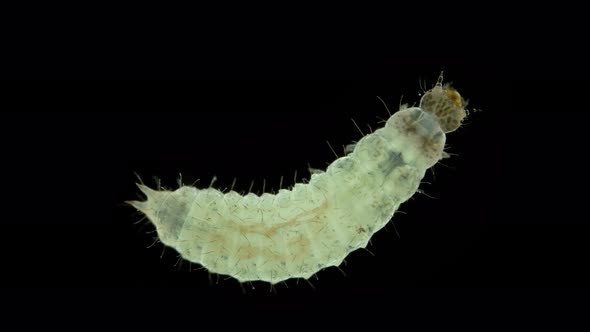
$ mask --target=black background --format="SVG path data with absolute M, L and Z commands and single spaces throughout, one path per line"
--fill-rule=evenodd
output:
M 392 55 L 385 61 L 365 62 L 350 69 L 348 59 L 323 58 L 310 67 L 290 56 L 290 62 L 267 62 L 264 71 L 251 62 L 202 64 L 202 71 L 172 63 L 152 69 L 142 60 L 96 66 L 86 71 L 90 78 L 190 77 L 194 80 L 88 81 L 6 81 L 1 93 L 4 101 L 2 140 L 5 196 L 1 248 L 3 293 L 17 304 L 12 308 L 28 310 L 29 306 L 52 307 L 64 297 L 75 314 L 121 308 L 122 315 L 143 309 L 177 311 L 179 321 L 194 311 L 202 315 L 244 312 L 250 318 L 287 312 L 297 317 L 320 316 L 325 310 L 360 309 L 355 316 L 335 320 L 362 322 L 370 314 L 417 315 L 424 310 L 467 316 L 509 311 L 515 315 L 584 300 L 588 285 L 587 256 L 587 223 L 577 212 L 585 197 L 569 188 L 583 178 L 583 116 L 574 108 L 555 109 L 539 101 L 554 95 L 565 96 L 573 73 L 532 73 L 498 55 L 486 57 L 449 53 L 443 58 Z M 374 236 L 369 251 L 360 250 L 349 255 L 346 266 L 324 270 L 308 282 L 289 281 L 272 289 L 265 283 L 243 284 L 199 270 L 190 272 L 187 263 L 178 266 L 176 253 L 153 244 L 152 228 L 134 224 L 140 217 L 122 202 L 139 197 L 134 171 L 153 187 L 152 175 L 161 178 L 163 186 L 175 188 L 177 175 L 182 172 L 184 182 L 205 186 L 217 175 L 216 188 L 229 187 L 236 176 L 238 191 L 246 191 L 254 179 L 254 191 L 277 188 L 282 174 L 284 187 L 292 185 L 295 170 L 299 181 L 308 175 L 306 167 L 323 168 L 335 158 L 326 141 L 341 155 L 342 146 L 362 137 L 350 119 L 354 119 L 364 133 L 379 127 L 379 117 L 387 118 L 387 112 L 376 96 L 382 97 L 393 112 L 401 102 L 418 103 L 421 81 L 430 87 L 444 68 L 446 77 L 479 112 L 473 112 L 464 127 L 448 136 L 449 152 L 458 154 L 430 172 L 422 189 L 430 196 L 416 194 L 393 219 L 399 238 L 392 224 Z M 66 71 L 43 65 L 24 68 L 23 75 L 44 78 L 85 76 L 75 69 L 78 59 Z M 584 312 L 585 304 L 567 306 L 569 314 Z
M 388 118 L 387 110 L 375 96 L 381 96 L 392 110 L 396 110 L 403 95 L 403 102 L 414 103 L 419 100 L 420 77 L 432 86 L 438 76 L 438 69 L 411 75 L 403 71 L 390 81 L 351 80 L 347 81 L 219 81 L 185 82 L 22 83 L 19 91 L 34 91 L 32 100 L 22 97 L 21 112 L 12 113 L 11 122 L 17 125 L 27 123 L 21 144 L 11 146 L 17 173 L 10 180 L 23 208 L 30 204 L 21 218 L 8 221 L 14 233 L 27 234 L 28 247 L 23 247 L 16 238 L 5 250 L 21 250 L 34 258 L 34 263 L 20 255 L 11 255 L 15 269 L 7 275 L 16 286 L 38 287 L 183 287 L 203 289 L 208 292 L 227 291 L 242 293 L 236 281 L 210 278 L 205 271 L 188 273 L 188 264 L 175 268 L 176 254 L 170 249 L 160 258 L 162 247 L 159 243 L 146 250 L 153 240 L 152 228 L 134 224 L 140 217 L 122 202 L 139 198 L 134 171 L 155 188 L 154 176 L 160 177 L 163 186 L 175 188 L 178 173 L 188 185 L 199 178 L 198 186 L 208 186 L 214 175 L 218 177 L 216 188 L 229 187 L 236 176 L 238 191 L 247 191 L 253 179 L 255 192 L 261 192 L 264 178 L 267 189 L 278 189 L 281 174 L 284 186 L 293 185 L 295 170 L 299 181 L 310 176 L 306 167 L 323 168 L 336 158 L 325 141 L 342 157 L 343 146 L 363 136 L 350 119 L 356 120 L 364 134 L 381 126 L 377 117 Z M 461 130 L 448 136 L 449 151 L 458 155 L 435 167 L 433 176 L 430 172 L 422 189 L 435 200 L 419 194 L 401 207 L 405 213 L 394 218 L 400 238 L 392 225 L 375 235 L 369 250 L 354 252 L 342 268 L 346 277 L 336 268 L 322 272 L 310 282 L 318 289 L 351 289 L 362 292 L 403 287 L 438 287 L 461 286 L 481 287 L 542 285 L 547 279 L 531 278 L 531 262 L 518 262 L 531 254 L 516 241 L 508 241 L 514 222 L 506 210 L 507 183 L 499 181 L 511 171 L 496 153 L 504 138 L 493 139 L 507 111 L 481 91 L 492 88 L 489 75 L 485 81 L 449 69 L 447 78 L 482 112 L 474 112 Z M 291 289 L 278 285 L 277 293 L 309 292 L 308 285 L 289 282 Z M 510 82 L 497 79 L 492 86 L 509 86 Z M 507 87 L 504 99 L 512 98 Z M 47 106 L 51 111 L 32 110 Z M 507 273 L 508 266 L 520 272 Z M 267 291 L 268 286 L 253 284 Z

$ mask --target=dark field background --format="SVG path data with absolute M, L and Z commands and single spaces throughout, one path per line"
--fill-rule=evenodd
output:
M 125 78 L 135 76 L 144 80 L 54 81 L 5 81 L 2 91 L 2 153 L 4 196 L 2 223 L 2 292 L 16 311 L 62 307 L 56 303 L 66 302 L 68 310 L 79 315 L 113 311 L 149 322 L 157 319 L 147 313 L 175 312 L 180 321 L 228 314 L 226 325 L 235 323 L 230 317 L 240 317 L 241 322 L 284 314 L 294 317 L 330 317 L 345 324 L 359 323 L 373 315 L 384 317 L 413 317 L 417 323 L 435 311 L 437 318 L 490 317 L 497 312 L 535 317 L 537 312 L 565 304 L 572 316 L 586 309 L 576 304 L 588 294 L 587 245 L 587 219 L 575 213 L 585 195 L 565 188 L 579 182 L 580 169 L 565 161 L 579 156 L 582 132 L 575 129 L 585 120 L 572 108 L 553 109 L 533 106 L 546 96 L 566 93 L 567 75 L 532 75 L 499 62 L 460 58 L 456 61 L 397 58 L 368 65 L 352 72 L 332 61 L 325 67 L 281 67 L 256 74 L 256 67 L 205 68 L 200 76 L 190 67 L 194 80 L 157 80 L 149 78 L 178 78 L 166 71 L 150 72 L 131 66 L 118 72 Z M 265 178 L 267 191 L 277 189 L 282 174 L 284 187 L 293 185 L 295 170 L 299 181 L 308 177 L 307 167 L 324 168 L 335 158 L 326 141 L 342 156 L 342 147 L 361 137 L 351 118 L 366 132 L 380 127 L 378 117 L 388 118 L 379 95 L 394 112 L 400 103 L 419 103 L 420 83 L 432 86 L 443 68 L 446 78 L 470 103 L 469 108 L 482 110 L 471 114 L 463 128 L 447 136 L 448 151 L 456 155 L 429 173 L 422 188 L 429 196 L 416 194 L 386 228 L 375 235 L 369 248 L 352 253 L 341 268 L 329 268 L 308 281 L 289 281 L 272 289 L 265 283 L 239 285 L 235 280 L 208 274 L 196 265 L 178 264 L 176 252 L 153 243 L 152 227 L 134 223 L 141 217 L 122 202 L 139 198 L 134 171 L 154 187 L 153 175 L 160 178 L 163 186 L 175 188 L 179 172 L 185 182 L 205 186 L 217 175 L 216 188 L 229 187 L 236 176 L 238 191 L 246 191 L 254 179 L 254 192 L 260 192 Z M 112 67 L 90 71 L 90 77 L 106 78 L 117 73 Z M 50 78 L 58 72 L 33 70 L 27 74 Z M 348 312 L 344 318 L 329 312 Z M 76 79 L 75 70 L 63 74 Z M 557 143 L 566 136 L 568 144 Z

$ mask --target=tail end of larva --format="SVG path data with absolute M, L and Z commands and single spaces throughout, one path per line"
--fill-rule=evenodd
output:
M 154 195 L 157 191 L 150 188 L 144 185 L 145 184 L 136 183 L 136 184 L 138 187 L 148 198 Z
M 157 191 L 150 188 L 142 184 L 138 183 L 136 183 L 136 184 L 142 193 L 146 195 L 147 199 L 144 201 L 125 201 L 125 203 L 130 205 L 136 209 L 144 213 L 145 213 L 148 207 L 147 204 L 150 199 L 151 198 L 157 195 Z
M 136 201 L 125 201 L 124 203 L 128 204 L 129 205 L 138 210 L 143 212 L 145 207 L 145 206 L 144 202 Z

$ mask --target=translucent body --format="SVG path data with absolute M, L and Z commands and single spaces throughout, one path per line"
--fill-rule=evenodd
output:
M 232 276 L 240 281 L 262 280 L 275 283 L 292 278 L 308 278 L 325 267 L 338 266 L 350 252 L 366 246 L 371 236 L 387 223 L 401 204 L 415 194 L 426 170 L 442 159 L 446 137 L 444 131 L 453 130 L 454 121 L 444 121 L 446 128 L 441 128 L 441 119 L 449 114 L 436 107 L 457 106 L 455 95 L 438 85 L 423 97 L 428 113 L 417 107 L 400 110 L 389 119 L 384 127 L 361 139 L 350 154 L 336 160 L 322 173 L 313 174 L 308 184 L 296 184 L 292 190 L 281 190 L 275 195 L 270 194 L 241 196 L 234 191 L 224 194 L 215 189 L 200 189 L 184 186 L 174 191 L 156 191 L 142 185 L 138 186 L 148 196 L 145 202 L 129 202 L 145 214 L 156 227 L 160 240 L 180 253 L 184 259 L 203 265 L 211 272 Z M 449 116 L 462 120 L 465 112 L 462 108 Z

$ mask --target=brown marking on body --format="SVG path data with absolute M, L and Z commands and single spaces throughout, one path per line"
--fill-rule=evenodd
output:
M 301 236 L 291 240 L 286 243 L 286 254 L 278 254 L 268 249 L 268 247 L 262 247 L 249 245 L 241 246 L 235 254 L 239 260 L 247 260 L 262 256 L 276 262 L 292 260 L 298 257 L 306 257 L 309 255 L 311 242 L 310 240 L 301 235 Z
M 303 223 L 307 223 L 320 224 L 325 217 L 325 212 L 328 207 L 328 202 L 326 198 L 321 205 L 308 211 L 303 211 L 292 218 L 279 224 L 272 226 L 264 223 L 248 225 L 228 219 L 221 219 L 225 229 L 231 232 L 238 232 L 246 239 L 248 243 L 241 245 L 235 253 L 230 253 L 236 256 L 238 260 L 246 260 L 258 257 L 264 257 L 269 260 L 277 262 L 286 261 L 291 261 L 295 259 L 309 256 L 311 249 L 311 245 L 312 241 L 301 235 L 286 242 L 285 250 L 281 253 L 272 252 L 268 247 L 253 246 L 248 239 L 248 234 L 254 234 L 266 237 L 274 242 L 279 230 L 292 227 L 297 227 Z M 212 234 L 207 242 L 213 246 L 221 249 L 234 247 L 226 242 L 233 237 L 227 236 L 227 232 L 220 231 L 215 234 Z
M 328 207 L 328 202 L 326 198 L 321 205 L 311 210 L 300 213 L 294 217 L 277 225 L 269 227 L 268 225 L 262 224 L 245 225 L 235 222 L 234 223 L 238 229 L 239 232 L 243 234 L 253 233 L 262 235 L 271 238 L 281 229 L 297 225 L 301 223 L 308 222 L 319 223 L 325 216 L 324 212 Z
M 418 127 L 421 124 L 410 114 L 406 114 L 400 118 L 400 124 L 399 128 L 404 135 L 414 140 L 419 147 L 423 154 L 430 159 L 434 159 L 438 158 L 438 152 L 441 147 L 441 141 L 439 137 L 435 134 L 428 133 L 428 135 L 424 135 L 424 133 L 420 133 Z M 441 127 L 442 129 L 442 122 L 447 121 L 447 118 L 439 118 Z

